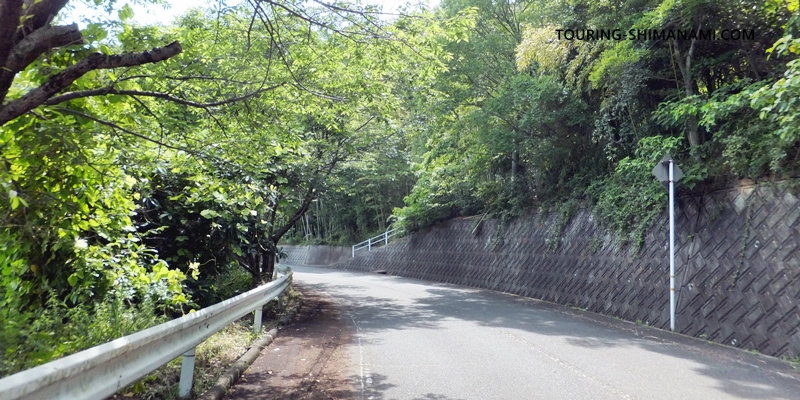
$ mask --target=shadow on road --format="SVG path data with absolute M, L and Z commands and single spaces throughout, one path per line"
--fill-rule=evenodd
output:
M 364 275 L 334 270 L 318 269 L 303 269 L 302 274 L 313 274 L 320 278 L 329 275 L 341 281 L 342 277 L 359 278 L 359 283 L 343 284 L 321 282 L 309 283 L 303 282 L 303 287 L 319 292 L 335 294 L 339 297 L 346 293 L 347 302 L 343 305 L 353 315 L 357 315 L 359 324 L 371 330 L 440 329 L 442 321 L 453 319 L 468 321 L 490 327 L 560 337 L 572 345 L 588 349 L 609 348 L 634 348 L 691 361 L 695 366 L 695 372 L 714 379 L 718 385 L 718 389 L 732 397 L 755 399 L 778 398 L 800 398 L 800 373 L 789 364 L 771 357 L 762 356 L 657 329 L 550 303 L 492 291 L 390 276 L 369 275 L 365 283 Z M 415 286 L 406 299 L 400 300 L 374 295 L 382 284 L 391 285 L 393 290 L 402 291 L 404 286 Z M 444 396 L 430 393 L 419 399 L 448 399 Z M 419 291 L 419 285 L 425 285 L 424 294 Z M 376 399 L 382 398 L 376 385 Z

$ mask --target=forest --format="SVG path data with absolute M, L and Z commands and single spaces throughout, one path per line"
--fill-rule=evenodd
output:
M 715 190 L 742 179 L 765 181 L 796 179 L 800 168 L 800 23 L 797 0 L 444 0 L 432 9 L 408 6 L 400 15 L 382 13 L 379 6 L 345 2 L 262 0 L 192 9 L 170 24 L 142 25 L 129 5 L 111 0 L 85 1 L 96 13 L 77 22 L 66 18 L 74 0 L 0 0 L 0 378 L 219 302 L 271 279 L 283 243 L 350 245 L 393 226 L 406 234 L 458 216 L 481 215 L 505 221 L 543 207 L 568 216 L 577 207 L 590 207 L 599 220 L 634 247 L 665 206 L 665 191 L 649 172 L 664 153 L 670 153 L 684 170 L 681 192 Z

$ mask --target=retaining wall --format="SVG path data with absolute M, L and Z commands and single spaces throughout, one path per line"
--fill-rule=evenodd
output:
M 478 224 L 479 217 L 457 219 L 395 241 L 384 247 L 342 261 L 333 267 L 356 271 L 387 270 L 389 274 L 496 290 L 587 309 L 592 311 L 669 330 L 668 224 L 666 213 L 646 237 L 641 251 L 636 252 L 630 247 L 618 248 L 614 235 L 599 228 L 589 210 L 576 213 L 558 235 L 556 214 L 535 214 L 515 220 L 500 230 L 492 219 Z M 775 356 L 800 357 L 800 206 L 797 196 L 791 190 L 765 186 L 744 185 L 703 196 L 686 196 L 678 199 L 676 227 L 677 307 L 676 330 L 682 333 Z M 560 238 L 556 249 L 552 240 Z
M 317 245 L 313 246 L 279 245 L 279 248 L 286 253 L 286 257 L 281 258 L 278 262 L 287 264 L 300 265 L 326 266 L 350 259 L 352 255 L 351 251 L 351 247 Z

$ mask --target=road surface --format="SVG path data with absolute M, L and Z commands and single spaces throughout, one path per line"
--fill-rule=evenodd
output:
M 800 399 L 800 371 L 780 360 L 582 311 L 526 298 L 490 291 L 376 274 L 351 273 L 329 269 L 294 266 L 294 283 L 332 301 L 355 331 L 343 349 L 349 359 L 354 394 L 359 399 L 783 399 Z

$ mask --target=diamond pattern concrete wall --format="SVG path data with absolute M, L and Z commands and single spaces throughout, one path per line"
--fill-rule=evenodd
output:
M 314 246 L 303 246 L 288 245 L 279 247 L 287 255 L 278 262 L 295 265 L 309 265 L 324 266 L 347 260 L 351 258 L 351 247 L 327 246 L 320 245 Z
M 335 265 L 346 270 L 369 271 L 381 269 L 395 275 L 497 290 L 577 307 L 631 321 L 639 321 L 664 329 L 669 329 L 668 250 L 666 213 L 646 237 L 643 247 L 637 254 L 632 248 L 618 248 L 614 237 L 598 227 L 589 211 L 578 211 L 563 230 L 559 247 L 553 251 L 547 240 L 554 238 L 555 216 L 536 214 L 514 221 L 502 229 L 496 229 L 497 221 L 484 221 L 478 226 L 479 217 L 456 219 Z M 748 185 L 703 196 L 681 197 L 677 204 L 677 305 L 676 329 L 682 333 L 775 356 L 800 357 L 800 203 L 792 190 L 773 187 Z

